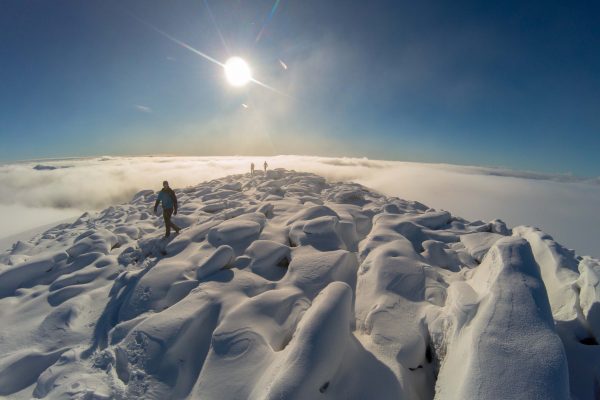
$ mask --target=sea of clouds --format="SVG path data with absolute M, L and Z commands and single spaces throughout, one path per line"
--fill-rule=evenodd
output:
M 162 180 L 168 180 L 173 188 L 180 188 L 227 175 L 248 172 L 251 161 L 259 170 L 266 159 L 270 168 L 283 168 L 317 173 L 333 181 L 355 181 L 387 195 L 418 201 L 437 209 L 445 209 L 456 215 L 472 220 L 502 219 L 512 226 L 525 224 L 539 227 L 566 246 L 575 249 L 578 254 L 600 257 L 600 180 L 579 178 L 565 175 L 550 175 L 493 168 L 374 160 L 354 158 L 333 158 L 288 155 L 271 157 L 105 157 L 24 162 L 0 165 L 0 240 L 36 227 L 75 218 L 85 211 L 96 211 L 111 205 L 129 201 L 136 192 L 143 189 L 160 189 Z

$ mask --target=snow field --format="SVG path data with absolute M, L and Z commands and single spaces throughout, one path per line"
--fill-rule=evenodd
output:
M 9 398 L 164 399 L 476 399 L 594 399 L 600 389 L 600 350 L 596 343 L 600 333 L 600 261 L 589 257 L 581 258 L 535 228 L 522 226 L 510 229 L 501 220 L 470 222 L 416 202 L 382 196 L 357 184 L 329 182 L 313 174 L 276 170 L 263 173 L 230 176 L 176 191 L 181 206 L 173 222 L 185 229 L 165 241 L 162 219 L 150 213 L 156 194 L 149 190 L 137 193 L 130 203 L 112 206 L 97 214 L 85 214 L 72 224 L 59 225 L 0 256 L 0 394 Z

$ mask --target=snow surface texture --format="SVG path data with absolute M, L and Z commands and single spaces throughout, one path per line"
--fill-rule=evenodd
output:
M 173 222 L 184 228 L 180 234 L 164 240 L 162 220 L 150 213 L 157 193 L 147 190 L 136 194 L 130 203 L 114 206 L 96 214 L 83 214 L 75 223 L 59 225 L 25 243 L 20 241 L 0 257 L 0 396 L 12 398 L 164 399 L 595 399 L 600 394 L 600 261 L 589 257 L 579 257 L 539 230 L 523 226 L 510 229 L 501 220 L 470 222 L 416 202 L 386 197 L 353 183 L 331 183 L 314 174 L 275 170 L 264 174 L 231 176 L 176 191 L 181 207 Z

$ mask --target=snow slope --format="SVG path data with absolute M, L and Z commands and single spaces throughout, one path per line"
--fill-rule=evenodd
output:
M 148 190 L 137 193 L 132 201 L 48 230 L 27 243 L 19 242 L 0 257 L 0 395 L 10 398 L 171 399 L 595 399 L 600 395 L 600 272 L 600 260 L 577 256 L 537 229 L 524 226 L 509 229 L 501 220 L 470 222 L 416 202 L 386 197 L 352 183 L 331 183 L 316 175 L 276 169 L 265 174 L 231 176 L 176 191 L 181 207 L 174 221 L 184 228 L 179 235 L 163 240 L 162 220 L 150 213 L 156 194 Z

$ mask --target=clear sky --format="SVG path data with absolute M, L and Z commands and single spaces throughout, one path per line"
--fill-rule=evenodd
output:
M 135 154 L 225 155 L 238 154 L 308 154 L 486 165 L 588 176 L 600 176 L 600 4 L 596 1 L 558 2 L 505 2 L 460 1 L 216 0 L 132 1 L 3 0 L 0 4 L 0 161 L 40 158 Z M 233 54 L 247 59 L 255 78 L 277 90 L 272 90 L 252 83 L 239 89 L 226 84 L 223 69 L 157 32 L 152 26 L 224 63 Z

